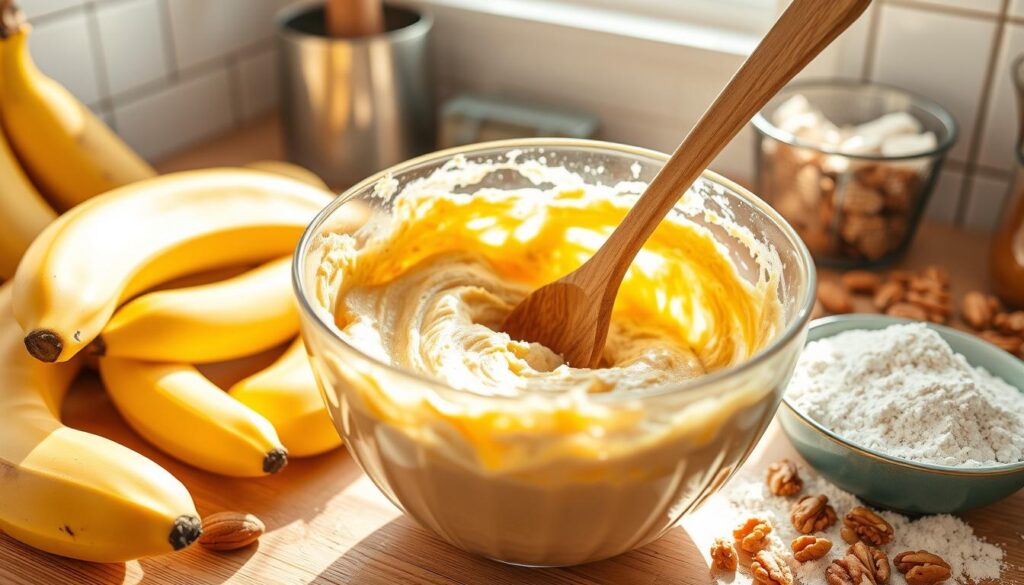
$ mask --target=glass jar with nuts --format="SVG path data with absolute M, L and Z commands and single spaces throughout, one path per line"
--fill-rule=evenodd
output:
M 909 245 L 949 148 L 954 144 L 957 132 L 955 121 L 940 105 L 888 86 L 841 81 L 795 83 L 782 90 L 752 121 L 759 134 L 757 154 L 757 193 L 772 205 L 794 226 L 817 261 L 833 267 L 879 266 L 898 259 Z

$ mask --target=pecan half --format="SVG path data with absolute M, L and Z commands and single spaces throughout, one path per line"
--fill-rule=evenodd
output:
M 1020 351 L 1022 347 L 1022 341 L 1020 337 L 1009 335 L 1005 335 L 993 330 L 988 330 L 978 333 L 979 337 L 1001 349 L 1010 353 L 1016 353 Z
M 762 550 L 755 555 L 752 563 L 750 569 L 755 582 L 767 585 L 793 585 L 793 576 L 787 564 L 770 551 Z
M 852 545 L 860 541 L 860 537 L 851 529 L 844 525 L 840 530 L 840 534 L 843 540 L 847 543 Z
M 832 543 L 829 539 L 806 535 L 798 537 L 792 541 L 791 546 L 794 558 L 801 563 L 822 558 L 832 549 Z
M 841 275 L 840 280 L 843 286 L 852 293 L 859 294 L 874 294 L 881 283 L 881 277 L 876 273 L 865 270 L 850 270 Z
M 923 550 L 918 551 L 907 551 L 897 554 L 894 558 L 894 563 L 899 571 L 904 574 L 908 585 L 931 585 L 948 580 L 951 576 L 951 566 L 938 556 Z
M 875 546 L 879 546 L 890 542 L 893 537 L 893 528 L 884 519 L 865 507 L 858 506 L 845 515 L 844 525 L 855 533 L 863 540 Z
M 889 281 L 879 287 L 874 296 L 873 303 L 876 309 L 883 311 L 887 309 L 891 306 L 904 300 L 906 293 L 904 286 L 899 281 Z
M 924 321 L 928 319 L 928 314 L 926 310 L 918 305 L 907 302 L 898 302 L 893 304 L 886 310 L 886 314 L 891 316 L 914 320 Z
M 769 521 L 755 517 L 748 519 L 745 523 L 734 530 L 733 533 L 735 539 L 739 544 L 741 549 L 752 554 L 765 548 L 769 545 L 768 535 L 773 531 Z
M 733 545 L 726 539 L 720 537 L 715 539 L 711 547 L 710 552 L 711 559 L 714 567 L 722 571 L 731 572 L 736 570 L 738 562 L 737 554 Z
M 858 559 L 852 555 L 846 555 L 845 557 L 836 559 L 826 568 L 826 580 L 829 585 L 872 585 L 870 578 L 865 569 Z
M 833 281 L 823 281 L 819 283 L 817 291 L 817 298 L 828 312 L 835 314 L 841 314 L 852 313 L 854 309 L 851 298 L 847 290 L 837 283 Z
M 964 320 L 967 324 L 976 330 L 988 329 L 994 317 L 992 306 L 987 295 L 978 291 L 971 291 L 964 295 L 961 304 L 961 313 Z
M 1019 336 L 1024 335 L 1024 311 L 1015 311 L 1011 313 L 999 313 L 994 316 L 993 327 L 1001 333 L 1009 335 L 1015 335 Z
M 779 496 L 787 496 L 796 494 L 802 489 L 803 483 L 798 473 L 797 466 L 790 461 L 785 459 L 770 465 L 767 470 L 766 478 L 766 482 L 772 494 Z
M 856 557 L 864 567 L 866 573 L 875 585 L 880 585 L 888 583 L 891 573 L 890 565 L 887 557 L 883 552 L 862 542 L 857 542 L 848 549 L 848 554 Z
M 804 496 L 793 505 L 791 512 L 791 522 L 798 532 L 805 534 L 824 530 L 833 524 L 837 518 L 834 508 L 828 504 L 828 498 L 822 494 L 817 496 Z

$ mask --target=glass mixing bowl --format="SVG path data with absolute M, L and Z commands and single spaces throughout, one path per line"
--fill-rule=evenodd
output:
M 721 226 L 726 216 L 776 252 L 781 273 L 776 281 L 781 313 L 777 336 L 745 362 L 696 378 L 635 392 L 592 394 L 567 409 L 564 394 L 555 392 L 502 397 L 453 388 L 415 372 L 395 367 L 359 351 L 343 339 L 330 309 L 319 301 L 328 285 L 317 274 L 331 260 L 330 235 L 349 228 L 354 212 L 370 214 L 370 220 L 353 235 L 362 242 L 389 217 L 395 197 L 406 185 L 443 173 L 462 173 L 466 161 L 484 163 L 501 159 L 565 169 L 596 185 L 632 184 L 634 197 L 668 160 L 664 154 L 629 146 L 582 140 L 536 139 L 488 143 L 439 152 L 403 163 L 360 182 L 322 211 L 307 230 L 295 255 L 293 279 L 301 307 L 303 337 L 331 416 L 358 464 L 395 505 L 456 547 L 503 562 L 533 566 L 565 566 L 601 560 L 641 546 L 657 538 L 716 491 L 749 454 L 774 414 L 804 342 L 813 298 L 815 272 L 809 253 L 791 227 L 771 207 L 735 183 L 707 171 L 685 198 L 704 204 L 698 213 L 681 204 L 673 211 L 706 228 L 731 259 L 741 277 L 752 283 L 758 279 L 761 265 L 734 230 Z M 459 192 L 473 193 L 476 188 L 519 189 L 535 185 L 529 174 L 505 168 L 464 177 Z

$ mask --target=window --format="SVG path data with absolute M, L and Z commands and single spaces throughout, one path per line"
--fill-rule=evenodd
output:
M 767 31 L 777 16 L 780 8 L 785 2 L 778 0 L 561 0 L 566 3 L 587 6 L 595 8 L 625 12 L 640 16 L 668 19 L 753 33 L 760 35 Z

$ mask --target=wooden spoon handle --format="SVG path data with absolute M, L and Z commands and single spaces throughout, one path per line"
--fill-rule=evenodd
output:
M 683 141 L 608 241 L 591 260 L 605 265 L 604 276 L 619 282 L 635 256 L 657 226 L 720 151 L 776 93 L 855 20 L 870 5 L 870 0 L 794 0 Z M 598 259 L 605 254 L 613 254 L 606 258 Z
M 327 0 L 325 6 L 325 15 L 328 33 L 331 37 L 340 38 L 354 38 L 383 33 L 383 15 L 381 0 Z

